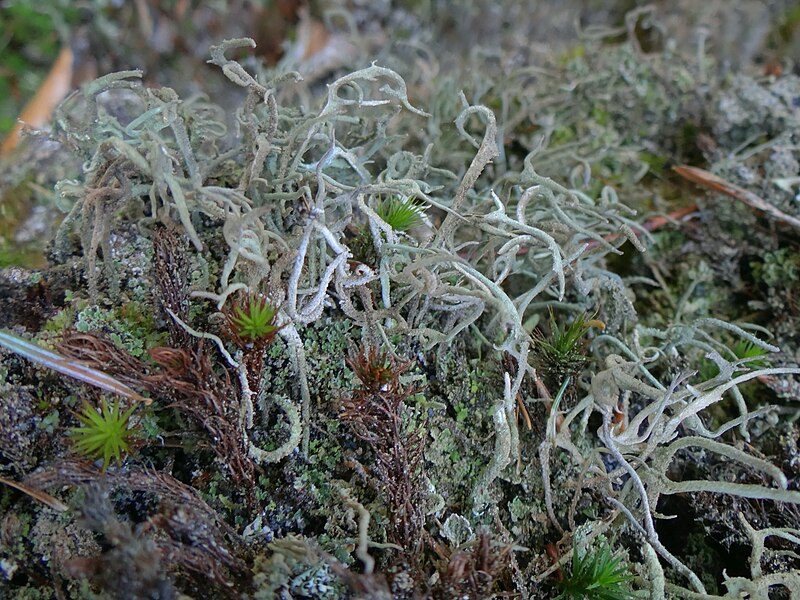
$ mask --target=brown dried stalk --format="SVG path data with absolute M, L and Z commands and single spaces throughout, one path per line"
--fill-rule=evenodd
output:
M 474 547 L 470 550 L 453 551 L 432 539 L 430 541 L 435 552 L 440 558 L 440 579 L 431 591 L 429 597 L 436 599 L 462 598 L 476 600 L 492 597 L 492 589 L 499 574 L 507 568 L 510 559 L 512 547 L 507 545 L 499 550 L 492 547 L 490 534 L 486 531 L 482 531 L 474 543 Z
M 187 250 L 188 245 L 186 237 L 181 237 L 174 227 L 159 226 L 154 230 L 153 237 L 154 260 L 153 258 L 154 278 L 156 283 L 155 298 L 169 333 L 170 345 L 177 348 L 190 347 L 192 338 L 166 311 L 170 310 L 184 322 L 189 322 L 189 301 L 189 264 Z
M 424 493 L 422 464 L 423 458 L 423 438 L 417 431 L 410 432 L 403 422 L 404 401 L 417 391 L 413 386 L 404 386 L 399 377 L 409 368 L 410 363 L 401 363 L 374 349 L 369 348 L 362 351 L 353 350 L 347 362 L 362 383 L 362 387 L 343 402 L 342 420 L 348 423 L 357 437 L 368 444 L 375 454 L 375 463 L 371 470 L 386 498 L 389 514 L 387 540 L 405 549 L 404 558 L 410 566 L 415 566 L 422 548 L 420 532 L 424 523 Z
M 252 496 L 253 464 L 247 455 L 244 443 L 246 437 L 240 427 L 238 394 L 231 394 L 234 386 L 226 371 L 224 379 L 220 378 L 213 369 L 210 359 L 203 349 L 203 343 L 201 339 L 193 351 L 168 348 L 154 348 L 149 352 L 152 358 L 165 368 L 165 372 L 154 379 L 158 387 L 169 389 L 174 400 L 172 406 L 189 416 L 203 427 L 211 440 L 214 451 L 230 469 L 234 481 L 246 494 L 248 501 L 255 500 Z
M 696 167 L 684 166 L 674 166 L 673 170 L 682 177 L 709 189 L 716 191 L 739 200 L 752 207 L 769 214 L 777 219 L 794 227 L 800 229 L 800 219 L 791 216 L 786 214 L 773 205 L 767 202 L 755 194 L 741 187 L 735 185 L 708 171 Z
M 40 502 L 58 512 L 66 512 L 69 508 L 68 506 L 56 498 L 48 494 L 7 478 L 0 476 L 0 482 L 19 491 Z

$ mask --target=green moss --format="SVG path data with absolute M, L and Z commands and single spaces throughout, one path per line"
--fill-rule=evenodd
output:
M 44 266 L 45 261 L 40 248 L 32 247 L 28 248 L 16 246 L 12 247 L 0 242 L 0 268 L 12 266 L 17 266 L 25 268 L 36 268 Z
M 42 245 L 39 240 L 21 242 L 15 238 L 21 224 L 30 217 L 34 206 L 36 194 L 33 189 L 35 181 L 33 176 L 26 176 L 11 189 L 4 190 L 0 198 L 0 268 L 11 266 L 18 266 L 30 269 L 44 267 L 46 263 Z M 0 76 L 0 88 L 4 79 Z M 0 90 L 0 99 L 5 98 Z M 1 106 L 4 100 L 0 100 Z
M 242 303 L 236 303 L 228 317 L 229 325 L 234 336 L 249 343 L 254 343 L 258 340 L 272 340 L 279 328 L 276 321 L 277 307 L 272 306 L 265 298 L 250 294 Z
M 376 208 L 376 213 L 395 231 L 403 232 L 423 224 L 425 205 L 413 198 L 403 200 L 395 197 L 390 197 L 382 200 Z
M 111 405 L 103 398 L 100 410 L 95 409 L 90 403 L 84 402 L 81 412 L 76 414 L 81 426 L 70 428 L 71 439 L 74 446 L 84 456 L 94 459 L 103 458 L 102 469 L 104 472 L 113 460 L 121 466 L 123 456 L 130 452 L 130 444 L 137 433 L 129 424 L 129 418 L 136 408 L 135 404 L 122 412 L 118 400 Z
M 630 587 L 630 582 L 634 579 L 622 557 L 613 554 L 611 548 L 606 544 L 601 544 L 593 549 L 585 549 L 582 554 L 576 546 L 573 550 L 572 560 L 565 570 L 564 578 L 559 585 L 562 591 L 557 600 L 567 599 L 572 600 L 632 600 L 636 597 Z

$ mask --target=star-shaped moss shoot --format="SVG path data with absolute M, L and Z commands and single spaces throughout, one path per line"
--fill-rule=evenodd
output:
M 84 456 L 95 459 L 102 458 L 103 462 L 102 470 L 105 471 L 113 459 L 119 465 L 122 460 L 122 456 L 130 451 L 129 444 L 134 436 L 134 432 L 129 425 L 129 419 L 135 408 L 135 404 L 124 412 L 120 412 L 119 399 L 111 405 L 103 398 L 99 411 L 88 402 L 84 402 L 81 412 L 74 414 L 83 426 L 70 428 L 70 433 L 75 449 Z
M 406 200 L 402 200 L 396 197 L 391 197 L 382 201 L 376 209 L 376 212 L 380 217 L 384 221 L 396 231 L 406 231 L 423 223 L 425 205 L 414 198 L 410 198 Z
M 633 600 L 635 596 L 628 585 L 634 579 L 620 556 L 615 556 L 609 546 L 604 544 L 592 551 L 587 551 L 581 556 L 578 552 L 577 548 L 573 549 L 572 565 L 567 569 L 564 579 L 560 584 L 562 591 L 556 600 Z
M 269 344 L 281 328 L 276 322 L 278 308 L 273 306 L 263 297 L 255 294 L 251 294 L 242 301 L 236 303 L 225 313 L 231 337 L 241 346 L 250 346 L 263 347 Z

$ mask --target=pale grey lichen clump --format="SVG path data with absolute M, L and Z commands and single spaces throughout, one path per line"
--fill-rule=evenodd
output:
M 325 540 L 273 536 L 269 501 L 251 524 L 236 522 L 261 553 L 254 567 L 255 599 L 289 589 L 300 597 L 342 597 L 346 571 L 356 560 L 370 577 L 399 549 L 384 538 L 386 505 L 363 469 L 346 481 L 340 463 L 359 464 L 336 420 L 336 405 L 355 387 L 344 360 L 357 341 L 400 361 L 415 361 L 403 384 L 426 383 L 404 404 L 403 422 L 425 438 L 426 530 L 454 550 L 472 547 L 485 528 L 508 553 L 513 586 L 520 594 L 543 589 L 548 577 L 571 559 L 568 552 L 548 565 L 544 547 L 553 534 L 578 537 L 583 549 L 604 538 L 629 548 L 638 588 L 652 597 L 767 598 L 772 585 L 797 590 L 797 571 L 766 571 L 761 565 L 768 537 L 800 545 L 800 531 L 786 527 L 754 528 L 740 512 L 741 526 L 752 546 L 749 575 L 725 578 L 726 594 L 709 593 L 701 577 L 664 544 L 657 529 L 659 499 L 676 494 L 709 493 L 797 506 L 800 498 L 779 466 L 746 449 L 756 423 L 774 415 L 770 407 L 749 404 L 741 388 L 756 379 L 800 375 L 796 366 L 754 366 L 730 348 L 739 339 L 768 354 L 780 351 L 762 328 L 701 315 L 680 298 L 663 327 L 638 318 L 634 286 L 657 282 L 626 279 L 612 269 L 609 258 L 646 250 L 653 237 L 622 193 L 593 174 L 617 171 L 622 190 L 644 178 L 649 164 L 633 151 L 652 146 L 658 129 L 645 114 L 628 136 L 613 101 L 633 89 L 630 109 L 654 110 L 668 123 L 676 123 L 699 71 L 672 65 L 670 52 L 649 64 L 635 44 L 614 50 L 619 69 L 596 77 L 580 60 L 568 69 L 587 90 L 606 90 L 587 126 L 551 108 L 561 91 L 524 94 L 555 76 L 523 70 L 505 76 L 511 91 L 461 92 L 448 80 L 416 95 L 399 72 L 375 63 L 332 80 L 319 104 L 311 101 L 298 72 L 256 73 L 229 57 L 254 42 L 237 38 L 212 48 L 210 62 L 246 93 L 229 129 L 221 109 L 206 97 L 182 99 L 170 88 L 148 89 L 139 84 L 140 70 L 110 74 L 85 86 L 66 101 L 57 115 L 52 136 L 84 161 L 81 176 L 56 186 L 67 215 L 55 240 L 54 256 L 70 256 L 77 236 L 85 261 L 88 302 L 110 304 L 121 290 L 142 299 L 147 290 L 121 275 L 111 238 L 119 227 L 149 238 L 156 227 L 178 225 L 191 246 L 192 265 L 199 265 L 189 292 L 192 308 L 181 315 L 166 307 L 153 329 L 177 326 L 214 349 L 217 369 L 227 371 L 239 410 L 240 443 L 255 464 L 294 479 L 316 516 L 327 519 Z M 535 330 L 551 309 L 566 321 L 593 313 L 606 329 L 589 335 L 587 363 L 558 389 L 548 389 L 534 367 Z M 279 335 L 259 371 L 222 335 L 218 315 L 241 293 L 261 293 L 278 309 Z M 745 482 L 675 476 L 674 460 L 689 447 L 756 474 Z M 424 206 L 424 224 L 399 232 L 380 216 L 380 203 L 392 196 Z M 89 306 L 77 313 L 77 328 L 101 328 L 107 309 Z M 142 355 L 144 346 L 111 327 L 131 354 Z M 524 427 L 519 404 L 539 417 L 538 427 Z M 714 363 L 714 375 L 696 376 L 704 361 Z M 514 151 L 503 139 L 511 134 L 524 151 Z M 683 76 L 665 82 L 661 67 Z M 737 413 L 719 415 L 731 399 Z

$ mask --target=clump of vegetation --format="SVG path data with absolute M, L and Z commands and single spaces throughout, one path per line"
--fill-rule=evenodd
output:
M 277 308 L 271 305 L 266 298 L 253 294 L 249 294 L 244 301 L 235 303 L 226 314 L 226 319 L 229 329 L 232 338 L 241 344 L 256 344 L 260 346 L 265 346 L 272 342 L 281 327 L 276 323 L 277 315 Z
M 420 225 L 424 222 L 424 210 L 425 206 L 414 198 L 403 199 L 396 197 L 389 197 L 382 200 L 376 209 L 377 215 L 391 227 L 394 231 L 404 232 Z
M 631 600 L 636 597 L 628 584 L 634 579 L 621 556 L 614 554 L 608 544 L 604 543 L 580 553 L 577 547 L 573 548 L 572 559 L 563 579 L 559 584 L 561 591 L 556 600 Z
M 106 470 L 113 460 L 119 465 L 122 461 L 123 456 L 130 452 L 130 445 L 136 434 L 136 430 L 130 426 L 129 420 L 137 405 L 133 405 L 121 412 L 119 400 L 115 400 L 113 404 L 109 404 L 104 397 L 101 401 L 100 411 L 85 401 L 80 412 L 74 414 L 80 422 L 82 426 L 70 428 L 71 439 L 74 447 L 81 454 L 90 458 L 102 458 L 102 471 Z
M 401 550 L 398 562 L 418 576 L 420 554 L 423 547 L 420 535 L 424 521 L 423 508 L 424 486 L 422 426 L 409 422 L 410 409 L 406 405 L 407 399 L 417 392 L 413 385 L 404 385 L 400 378 L 409 368 L 409 363 L 401 364 L 384 353 L 373 348 L 352 349 L 348 364 L 363 385 L 343 401 L 342 419 L 352 430 L 356 438 L 366 443 L 374 455 L 370 461 L 365 461 L 362 467 L 383 482 L 382 494 L 388 507 L 387 540 Z
M 545 382 L 550 390 L 554 391 L 559 388 L 564 381 L 574 377 L 580 372 L 587 360 L 586 349 L 588 342 L 586 336 L 593 328 L 601 331 L 605 329 L 605 324 L 597 319 L 588 317 L 585 312 L 575 316 L 569 324 L 558 322 L 551 309 L 549 317 L 550 332 L 548 337 L 538 329 L 534 333 L 535 343 L 533 354 L 534 363 L 540 371 Z

